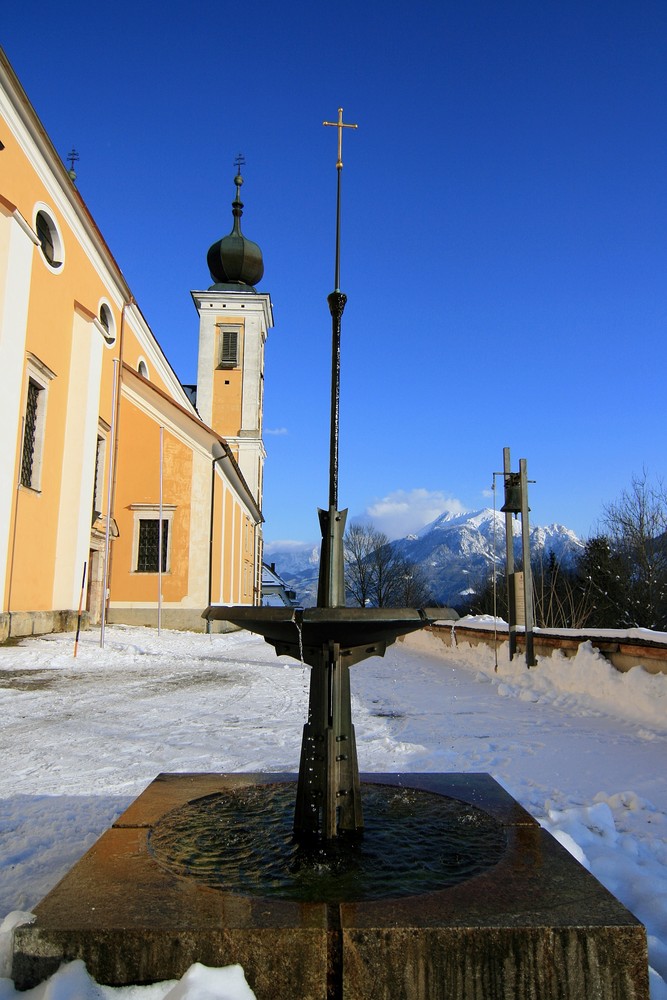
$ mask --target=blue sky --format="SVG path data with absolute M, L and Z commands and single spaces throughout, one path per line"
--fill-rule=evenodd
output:
M 665 363 L 667 232 L 667 5 L 649 0 L 545 0 L 324 3 L 137 3 L 47 5 L 29 0 L 4 10 L 0 41 L 61 156 L 78 149 L 78 186 L 181 381 L 195 381 L 198 326 L 189 290 L 209 287 L 206 249 L 230 230 L 235 155 L 245 155 L 243 232 L 262 246 L 266 272 L 259 290 L 272 292 L 276 325 L 267 344 L 265 408 L 265 536 L 268 541 L 318 539 L 317 506 L 327 506 L 331 323 L 326 300 L 334 282 L 336 130 L 323 128 L 340 107 L 359 128 L 344 135 L 341 288 L 349 298 L 343 319 L 339 500 L 354 518 L 371 510 L 390 536 L 417 529 L 449 504 L 459 510 L 491 505 L 492 473 L 501 469 L 503 446 L 528 462 L 533 523 L 561 522 L 584 536 L 594 532 L 602 512 L 644 467 L 652 480 L 667 479 Z

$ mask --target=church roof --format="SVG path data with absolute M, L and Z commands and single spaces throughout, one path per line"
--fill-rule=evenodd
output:
M 254 290 L 254 286 L 263 278 L 264 269 L 261 248 L 242 234 L 240 222 L 244 206 L 240 199 L 240 190 L 243 180 L 240 171 L 235 178 L 236 192 L 235 200 L 232 202 L 233 226 L 230 233 L 213 244 L 208 251 L 207 260 L 210 273 L 214 283 L 211 290 L 237 290 L 241 291 Z

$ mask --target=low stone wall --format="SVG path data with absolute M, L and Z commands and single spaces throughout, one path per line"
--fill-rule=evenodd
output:
M 75 631 L 77 627 L 78 612 L 74 610 L 54 610 L 52 611 L 31 611 L 9 612 L 0 614 L 0 642 L 4 642 L 9 639 L 40 635 L 56 632 Z M 83 612 L 81 618 L 81 629 L 88 629 L 88 612 Z
M 626 672 L 637 665 L 652 674 L 667 673 L 667 645 L 630 637 L 622 639 L 587 632 L 581 633 L 574 630 L 564 630 L 558 634 L 550 631 L 547 635 L 538 630 L 533 633 L 535 655 L 550 656 L 554 649 L 559 649 L 566 657 L 574 657 L 582 642 L 590 642 L 619 672 Z M 448 647 L 464 641 L 473 646 L 482 643 L 493 647 L 496 642 L 508 642 L 508 631 L 506 626 L 499 627 L 496 633 L 491 629 L 479 628 L 455 622 L 434 624 L 431 629 Z M 517 647 L 519 655 L 525 655 L 525 640 L 522 632 L 517 632 Z
M 222 621 L 211 621 L 208 630 L 206 621 L 202 616 L 202 609 L 163 608 L 161 615 L 161 627 L 173 630 L 217 633 L 221 632 L 236 631 L 238 627 Z M 158 622 L 157 608 L 112 608 L 108 611 L 106 620 L 108 624 L 119 624 L 157 628 Z
M 77 631 L 78 612 L 74 610 L 61 610 L 59 611 L 28 611 L 0 613 L 0 644 L 9 640 L 58 632 Z M 201 609 L 163 609 L 161 617 L 162 628 L 184 631 L 220 633 L 239 630 L 236 625 L 220 621 L 212 621 L 208 628 Z M 108 613 L 106 620 L 108 624 L 121 624 L 157 628 L 157 610 L 153 608 L 111 608 Z M 81 629 L 86 630 L 90 627 L 89 614 L 85 610 L 81 616 Z

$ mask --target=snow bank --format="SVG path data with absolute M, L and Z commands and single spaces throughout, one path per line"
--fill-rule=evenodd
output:
M 0 1000 L 126 1000 L 246 999 L 253 995 L 239 970 L 190 969 L 180 982 L 112 990 L 92 982 L 81 963 L 71 963 L 35 991 L 17 994 L 8 976 L 12 929 L 159 771 L 294 771 L 298 763 L 301 730 L 307 714 L 309 670 L 244 633 L 210 636 L 113 626 L 102 651 L 96 633 L 85 633 L 74 661 L 72 636 L 35 638 L 15 647 L 0 647 L 0 752 L 0 915 L 9 913 L 0 930 Z M 652 1000 L 667 1000 L 667 781 L 664 764 L 667 739 L 667 675 L 650 675 L 640 668 L 619 674 L 585 641 L 571 660 L 557 652 L 528 671 L 521 656 L 509 662 L 506 641 L 498 646 L 498 670 L 493 649 L 485 644 L 450 647 L 428 632 L 418 632 L 352 670 L 353 712 L 362 771 L 484 771 L 490 773 L 645 924 L 648 934 Z
M 63 965 L 49 980 L 35 988 L 24 992 L 16 992 L 10 979 L 0 979 L 0 1000 L 256 1000 L 256 996 L 247 983 L 241 966 L 235 965 L 219 969 L 210 968 L 198 963 L 191 966 L 180 980 L 145 986 L 110 987 L 97 984 L 89 975 L 83 961 L 74 961 Z
M 464 631 L 456 634 L 456 649 L 451 649 L 432 633 L 423 632 L 407 637 L 407 645 L 441 655 L 498 679 L 498 694 L 502 697 L 516 697 L 527 701 L 547 703 L 580 714 L 600 712 L 647 724 L 646 738 L 653 738 L 649 730 L 667 733 L 667 674 L 650 674 L 639 666 L 624 673 L 618 672 L 588 640 L 581 642 L 575 657 L 567 657 L 556 648 L 550 656 L 537 656 L 537 666 L 527 670 L 523 653 L 509 660 L 509 643 L 500 638 L 496 651 L 486 644 L 472 645 L 466 641 Z

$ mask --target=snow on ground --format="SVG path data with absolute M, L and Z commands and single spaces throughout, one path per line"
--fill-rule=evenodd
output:
M 0 648 L 0 800 L 0 976 L 9 977 L 12 930 L 159 771 L 296 771 L 302 730 L 307 708 L 309 668 L 276 655 L 261 639 L 243 632 L 214 636 L 108 626 L 103 650 L 96 631 L 83 634 L 75 660 L 72 635 L 47 636 Z M 493 775 L 648 927 L 652 1000 L 667 1000 L 667 676 L 653 676 L 638 667 L 625 674 L 616 673 L 587 641 L 570 661 L 557 652 L 528 671 L 522 658 L 509 662 L 506 643 L 499 647 L 497 673 L 493 649 L 462 642 L 453 650 L 425 631 L 352 669 L 354 718 L 361 771 L 485 771 Z M 178 983 L 111 989 L 92 982 L 82 963 L 75 961 L 34 991 L 18 994 L 9 978 L 0 979 L 0 1000 L 208 1000 L 245 1000 L 253 996 L 239 966 L 217 971 L 194 965 Z

